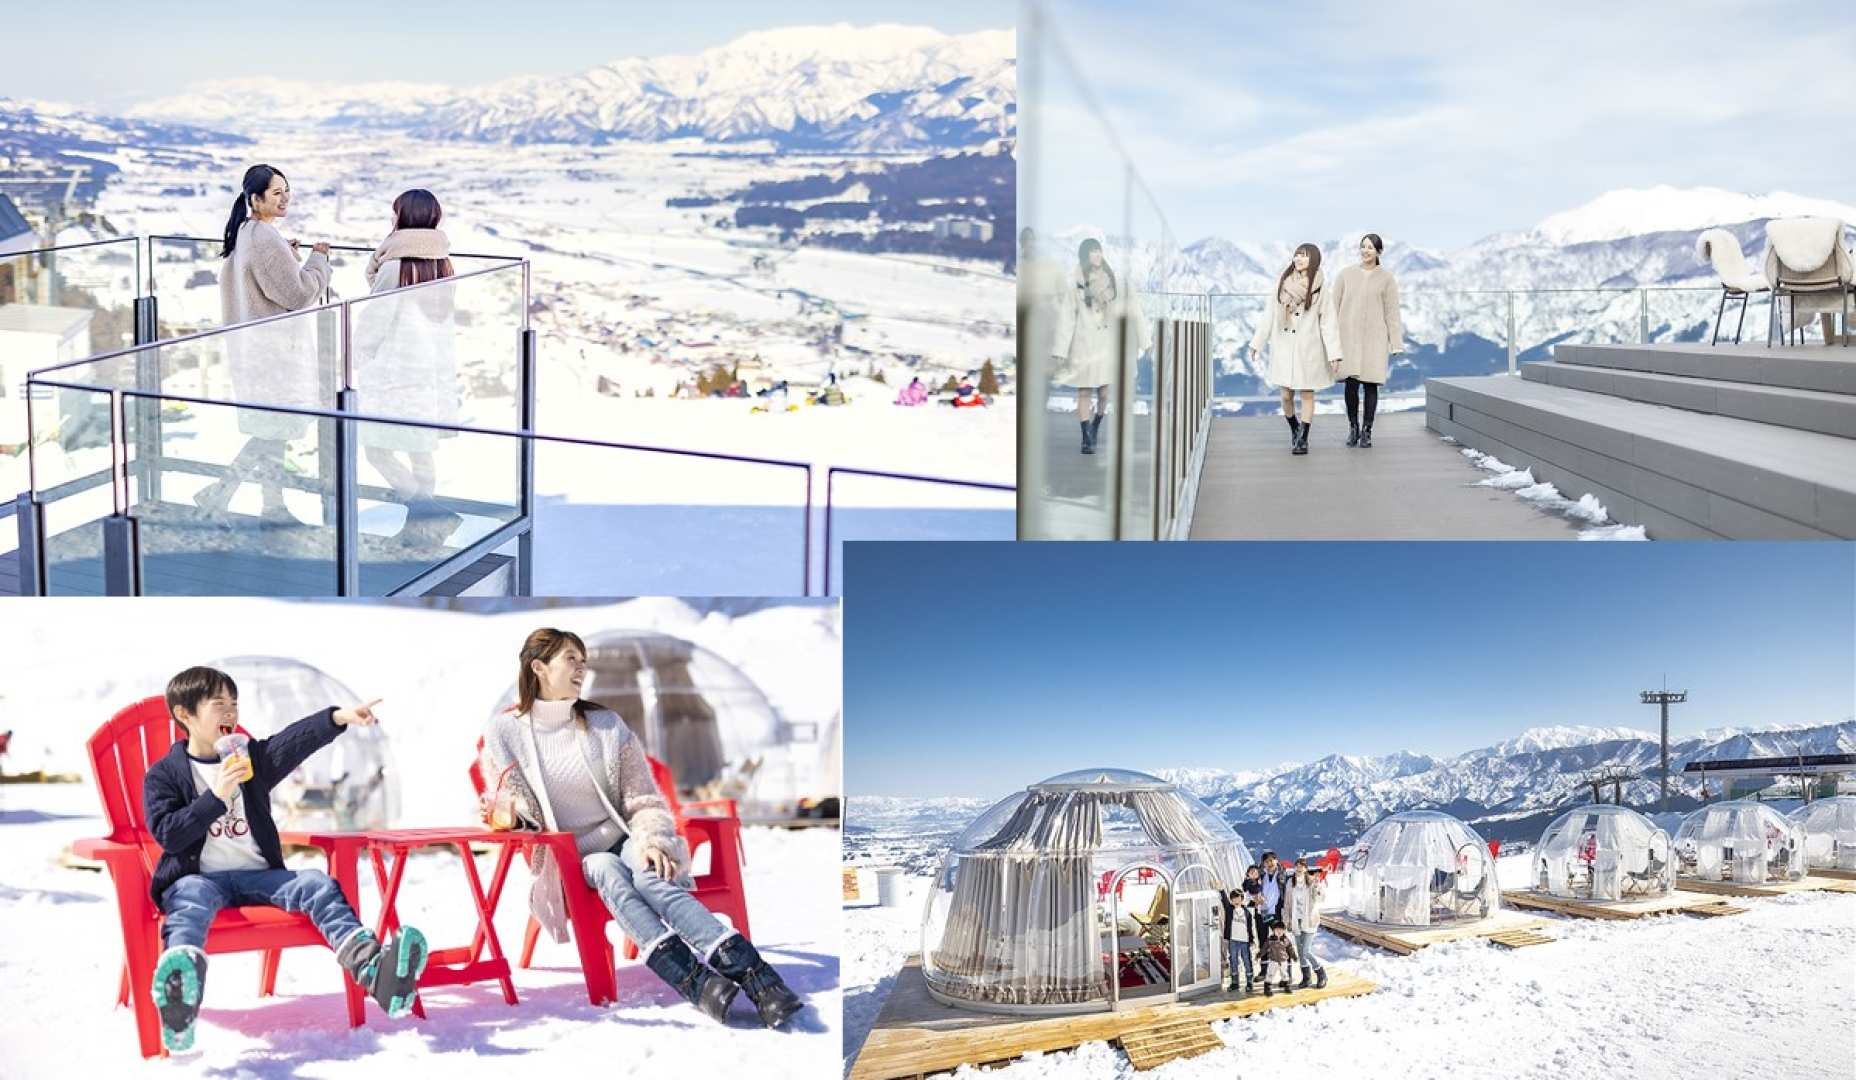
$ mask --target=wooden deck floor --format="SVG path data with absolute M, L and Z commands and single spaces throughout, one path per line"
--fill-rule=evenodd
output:
M 1323 912 L 1321 919 L 1321 927 L 1339 935 L 1401 955 L 1407 955 L 1434 944 L 1471 938 L 1492 938 L 1509 932 L 1533 930 L 1546 924 L 1545 919 L 1502 908 L 1487 918 L 1460 925 L 1417 929 L 1395 929 L 1368 923 L 1345 916 Z
M 982 1065 L 1013 1060 L 1028 1052 L 1068 1049 L 1091 1041 L 1119 1041 L 1125 1033 L 1146 1032 L 1191 1021 L 1202 1025 L 1220 1019 L 1371 993 L 1377 984 L 1330 966 L 1328 986 L 1269 996 L 1214 993 L 1187 1002 L 1088 1014 L 1050 1017 L 1005 1016 L 955 1009 L 931 998 L 917 957 L 912 957 L 900 973 L 850 1071 L 850 1080 L 890 1080 L 948 1071 L 965 1064 Z M 1148 1062 L 1168 1048 L 1150 1044 L 1132 1050 Z M 1203 1047 L 1203 1039 L 1166 1041 Z
M 1530 890 L 1504 891 L 1503 902 L 1514 906 L 1547 911 L 1573 917 L 1601 920 L 1631 920 L 1658 915 L 1691 912 L 1705 908 L 1717 908 L 1728 906 L 1717 896 L 1675 889 L 1665 896 L 1618 902 L 1586 902 L 1547 895 Z
M 1679 889 L 1715 894 L 1745 897 L 1769 897 L 1798 892 L 1821 891 L 1856 892 L 1856 881 L 1826 877 L 1814 873 L 1796 881 L 1755 884 L 1746 884 L 1722 881 L 1702 881 L 1686 878 L 1678 878 Z

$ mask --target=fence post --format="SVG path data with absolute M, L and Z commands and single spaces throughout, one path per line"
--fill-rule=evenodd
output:
M 534 527 L 535 445 L 531 438 L 520 439 L 519 484 L 520 514 L 529 523 L 518 539 L 515 593 L 519 596 L 530 596 L 533 592 L 534 558 Z M 536 392 L 538 333 L 526 327 L 519 332 L 517 377 L 518 425 L 522 431 L 535 431 L 537 412 Z
M 1647 289 L 1638 289 L 1640 301 L 1640 344 L 1648 344 L 1650 340 L 1649 325 L 1649 316 L 1647 298 Z
M 135 466 L 141 474 L 144 499 L 157 502 L 161 499 L 161 401 L 153 398 L 138 398 L 136 407 Z M 152 294 L 134 299 L 133 345 L 152 346 L 157 340 L 157 300 Z M 158 350 L 151 348 L 136 353 L 136 387 L 141 390 L 158 393 L 162 390 Z
M 1514 292 L 1510 289 L 1506 294 L 1507 320 L 1507 363 L 1508 373 L 1512 375 L 1518 374 L 1516 340 L 1516 323 L 1514 305 Z
M 15 514 L 18 534 L 18 547 L 17 552 L 21 596 L 44 596 L 47 592 L 43 565 L 39 508 L 29 490 L 17 494 Z
M 359 549 L 357 473 L 358 469 L 357 431 L 352 420 L 344 418 L 334 421 L 334 534 L 337 577 L 336 596 L 358 595 Z M 357 394 L 353 386 L 351 306 L 344 302 L 339 309 L 339 359 L 336 410 L 342 413 L 358 412 Z

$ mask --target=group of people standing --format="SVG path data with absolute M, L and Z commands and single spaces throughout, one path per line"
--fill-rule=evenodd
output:
M 1266 997 L 1278 986 L 1285 992 L 1308 987 L 1324 988 L 1328 978 L 1324 967 L 1313 951 L 1314 936 L 1320 925 L 1320 908 L 1325 892 L 1321 873 L 1311 870 L 1304 859 L 1297 858 L 1291 867 L 1283 864 L 1274 851 L 1265 852 L 1260 863 L 1248 866 L 1241 886 L 1221 894 L 1223 932 L 1229 960 L 1225 984 L 1227 991 L 1241 989 L 1244 994 L 1253 993 L 1259 980 Z M 1301 982 L 1291 985 L 1292 972 L 1299 967 Z
M 1316 393 L 1344 379 L 1344 397 L 1350 430 L 1346 446 L 1370 449 L 1379 388 L 1388 380 L 1390 357 L 1404 351 L 1397 280 L 1379 261 L 1385 247 L 1378 234 L 1369 233 L 1360 238 L 1358 264 L 1342 269 L 1329 289 L 1322 272 L 1320 247 L 1307 242 L 1298 246 L 1278 282 L 1276 292 L 1248 345 L 1253 355 L 1268 349 L 1267 381 L 1281 392 L 1283 413 L 1292 435 L 1291 453 L 1307 454 Z

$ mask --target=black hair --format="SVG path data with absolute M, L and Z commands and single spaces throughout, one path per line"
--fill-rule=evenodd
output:
M 1085 284 L 1084 290 L 1084 305 L 1093 308 L 1095 304 L 1094 298 L 1090 295 L 1085 285 L 1091 270 L 1089 257 L 1092 252 L 1099 253 L 1103 250 L 1101 243 L 1093 238 L 1087 238 L 1079 244 L 1078 255 L 1079 274 Z M 1115 275 L 1105 256 L 1100 270 L 1108 277 L 1112 296 L 1118 296 L 1118 283 Z
M 241 190 L 232 209 L 226 226 L 221 257 L 229 257 L 235 248 L 238 230 L 250 216 L 250 199 L 263 197 L 267 191 L 273 178 L 285 176 L 280 170 L 265 164 L 257 164 L 247 169 L 242 180 Z
M 1374 232 L 1363 235 L 1362 240 L 1371 243 L 1375 250 L 1376 255 L 1382 255 L 1384 250 L 1384 245 L 1380 236 Z
M 1265 850 L 1261 857 L 1260 862 L 1266 862 L 1272 859 L 1278 859 L 1277 854 L 1272 850 Z
M 236 701 L 238 694 L 236 683 L 229 674 L 211 667 L 195 666 L 182 671 L 171 678 L 166 688 L 165 699 L 171 718 L 178 720 L 176 710 L 183 710 L 191 714 L 197 714 L 200 703 L 224 692 Z

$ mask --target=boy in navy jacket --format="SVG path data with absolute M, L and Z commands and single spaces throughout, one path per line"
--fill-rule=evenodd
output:
M 321 870 L 287 870 L 268 801 L 273 787 L 352 724 L 374 725 L 373 703 L 346 709 L 328 708 L 296 722 L 270 738 L 250 741 L 245 750 L 221 757 L 215 744 L 238 726 L 237 687 L 229 675 L 210 667 L 194 667 L 177 674 L 168 684 L 165 704 L 189 735 L 148 767 L 142 801 L 147 826 L 163 852 L 154 869 L 150 892 L 163 914 L 163 952 L 154 972 L 153 999 L 161 1017 L 163 1044 L 172 1052 L 191 1048 L 207 963 L 203 949 L 209 927 L 221 908 L 262 904 L 309 915 L 347 973 L 394 1017 L 410 1007 L 429 950 L 418 930 L 404 927 L 384 946 L 361 923 L 335 881 Z

